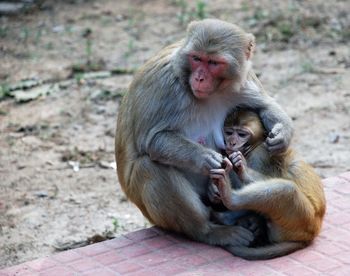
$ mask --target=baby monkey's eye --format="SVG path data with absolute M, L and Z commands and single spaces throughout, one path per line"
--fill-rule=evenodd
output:
M 237 132 L 237 133 L 239 137 L 243 138 L 247 138 L 249 135 L 249 133 L 240 131 Z
M 224 131 L 227 136 L 229 136 L 233 135 L 234 132 L 231 130 L 226 130 Z

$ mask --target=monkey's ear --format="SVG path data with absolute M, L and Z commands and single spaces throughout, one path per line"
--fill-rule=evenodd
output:
M 187 30 L 187 32 L 189 32 L 194 29 L 197 24 L 198 26 L 199 21 L 193 20 L 195 21 L 191 21 L 188 25 Z
M 247 39 L 248 43 L 246 47 L 246 52 L 245 52 L 247 60 L 251 59 L 252 58 L 255 47 L 255 36 L 253 34 L 249 33 L 247 35 Z

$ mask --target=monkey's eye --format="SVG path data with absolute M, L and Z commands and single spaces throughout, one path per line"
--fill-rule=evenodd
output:
M 233 131 L 231 130 L 225 130 L 225 134 L 229 136 L 233 135 Z
M 214 60 L 209 60 L 208 63 L 209 65 L 213 65 L 214 66 L 218 65 L 218 62 Z
M 192 56 L 193 61 L 198 62 L 202 61 L 201 60 L 200 57 L 199 57 L 195 55 Z
M 239 137 L 243 138 L 247 138 L 249 135 L 249 133 L 240 131 L 237 132 L 237 133 Z

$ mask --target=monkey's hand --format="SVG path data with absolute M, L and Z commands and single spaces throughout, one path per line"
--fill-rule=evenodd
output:
M 288 147 L 290 142 L 291 136 L 281 123 L 276 123 L 273 127 L 269 133 L 267 138 L 266 139 L 265 144 L 268 150 L 271 154 L 278 154 L 286 151 Z
M 247 214 L 242 216 L 236 219 L 233 225 L 242 227 L 249 230 L 253 233 L 254 237 L 254 241 L 249 245 L 251 246 L 255 246 L 260 245 L 260 246 L 268 242 L 266 224 L 266 219 L 263 217 L 254 213 L 249 213 Z
M 208 196 L 210 201 L 215 204 L 221 203 L 220 194 L 217 185 L 213 183 L 218 181 L 215 176 L 216 172 L 221 172 L 219 173 L 225 172 L 223 173 L 225 180 L 223 181 L 227 181 L 230 182 L 229 177 L 229 173 L 232 169 L 233 168 L 232 164 L 228 158 L 224 158 L 222 164 L 222 169 L 214 169 L 210 170 L 210 176 L 212 180 L 212 182 L 209 186 L 208 192 Z
M 219 191 L 217 187 L 217 186 L 212 183 L 209 185 L 208 192 L 208 197 L 210 202 L 216 204 L 222 203 L 221 202 Z
M 203 174 L 208 175 L 212 169 L 216 169 L 221 168 L 224 161 L 224 159 L 222 155 L 210 149 L 206 149 L 206 152 L 200 156 L 200 158 L 199 163 L 200 163 L 199 167 L 200 167 Z
M 210 177 L 212 181 L 212 182 L 218 189 L 219 193 L 219 197 L 225 206 L 226 206 L 229 210 L 232 205 L 232 192 L 231 185 L 228 173 L 229 172 L 224 169 L 214 169 L 210 170 Z
M 240 151 L 236 151 L 229 156 L 230 161 L 231 161 L 236 172 L 240 179 L 242 179 L 246 168 L 247 167 L 247 163 L 245 158 L 241 152 Z

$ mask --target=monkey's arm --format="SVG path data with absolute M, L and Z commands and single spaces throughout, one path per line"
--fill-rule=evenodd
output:
M 263 123 L 265 128 L 269 131 L 268 136 L 266 140 L 267 150 L 273 154 L 277 154 L 286 151 L 289 146 L 291 139 L 293 135 L 293 131 L 292 120 L 276 102 L 272 98 L 268 97 L 269 99 L 266 106 L 260 110 L 259 114 Z
M 277 154 L 286 151 L 291 141 L 293 134 L 293 126 L 291 118 L 287 114 L 275 100 L 271 97 L 265 93 L 261 92 L 259 88 L 252 81 L 247 81 L 240 95 L 240 102 L 238 106 L 249 108 L 251 108 L 258 111 L 260 117 L 263 123 L 265 128 L 268 132 L 268 136 L 266 140 L 266 144 L 268 151 L 273 154 Z
M 233 153 L 229 156 L 230 162 L 231 160 L 234 169 L 241 183 L 240 186 L 241 187 L 255 181 L 263 180 L 267 178 L 265 175 L 249 167 L 248 168 L 247 162 L 243 154 L 239 151 Z M 233 175 L 233 173 L 229 175 Z
M 268 178 L 263 174 L 255 170 L 250 168 L 246 168 L 243 173 L 241 177 L 242 181 L 244 184 L 248 184 L 253 182 L 263 180 Z
M 219 196 L 222 202 L 228 209 L 234 209 L 230 207 L 233 206 L 233 197 L 232 195 L 233 191 L 231 187 L 230 176 L 229 178 L 229 173 L 223 169 L 213 169 L 211 170 L 210 171 L 210 177 L 213 184 L 218 188 L 219 192 Z
M 195 143 L 176 132 L 170 131 L 160 131 L 154 135 L 147 145 L 146 151 L 152 160 L 168 165 L 188 170 L 194 172 L 208 175 L 211 168 L 220 168 L 224 159 L 221 154 L 216 152 L 197 143 Z

